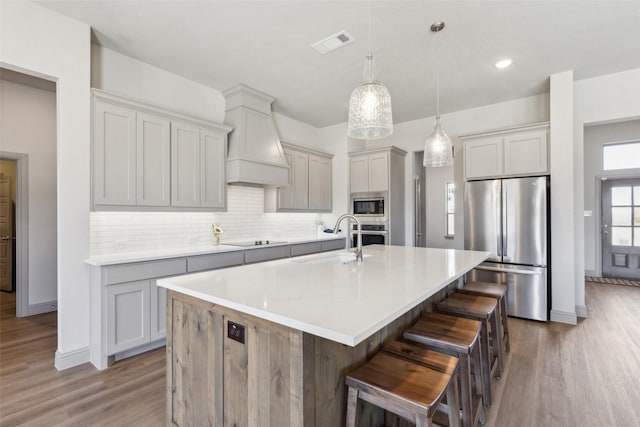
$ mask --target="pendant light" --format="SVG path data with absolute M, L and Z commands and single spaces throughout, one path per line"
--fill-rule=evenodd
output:
M 348 136 L 357 139 L 378 139 L 386 137 L 393 133 L 392 111 L 390 94 L 386 87 L 379 81 L 375 80 L 375 65 L 371 49 L 371 0 L 368 1 L 369 50 L 365 62 L 364 74 L 362 83 L 353 90 L 350 98 L 348 120 Z
M 439 60 L 436 60 L 436 115 L 435 122 L 432 133 L 426 138 L 424 151 L 423 166 L 428 167 L 432 167 L 453 166 L 453 148 L 451 139 L 443 130 L 440 122 L 439 107 L 439 68 L 438 66 Z M 446 23 L 442 22 L 436 22 L 430 26 L 432 32 L 437 33 L 444 29 Z M 438 58 L 437 45 L 436 43 L 436 58 Z

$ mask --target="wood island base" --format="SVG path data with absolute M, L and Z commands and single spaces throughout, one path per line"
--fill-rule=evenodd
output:
M 323 426 L 332 427 L 345 425 L 346 391 L 344 380 L 347 373 L 366 362 L 381 346 L 387 338 L 398 338 L 406 328 L 416 321 L 422 310 L 431 311 L 431 301 L 441 300 L 453 285 L 448 286 L 354 347 L 342 344 L 173 291 L 169 291 L 167 297 L 167 424 L 173 426 Z M 364 402 L 360 402 L 359 426 L 383 425 L 385 421 L 384 411 Z M 228 337 L 228 321 L 245 327 L 243 344 Z

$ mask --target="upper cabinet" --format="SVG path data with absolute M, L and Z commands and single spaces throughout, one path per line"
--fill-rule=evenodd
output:
M 225 172 L 227 135 L 232 128 L 169 112 L 94 89 L 93 95 L 92 180 L 93 207 L 97 210 L 129 209 L 140 210 L 171 210 L 175 209 L 222 210 L 226 209 L 226 195 Z
M 390 187 L 390 177 L 391 165 L 395 163 L 395 158 L 399 156 L 403 159 L 407 153 L 394 147 L 388 147 L 383 149 L 367 150 L 368 151 L 350 153 L 350 190 L 352 193 L 389 191 Z
M 332 159 L 333 155 L 316 151 L 286 143 L 282 143 L 285 157 L 289 167 L 288 185 L 279 187 L 269 187 L 265 189 L 265 211 L 270 212 L 278 211 L 287 212 L 328 212 L 332 210 Z
M 548 174 L 549 170 L 548 152 L 549 124 L 545 122 L 536 124 L 462 136 L 460 137 L 464 145 L 464 174 L 466 180 L 515 176 L 536 175 Z

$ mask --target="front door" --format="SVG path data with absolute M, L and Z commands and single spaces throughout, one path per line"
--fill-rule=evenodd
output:
M 614 179 L 603 181 L 601 194 L 602 200 L 602 271 L 604 277 L 616 277 L 640 280 L 640 179 Z

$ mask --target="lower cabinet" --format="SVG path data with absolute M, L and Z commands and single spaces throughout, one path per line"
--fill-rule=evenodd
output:
M 155 341 L 166 337 L 166 289 L 158 286 L 156 280 L 149 281 L 150 295 L 150 342 Z

